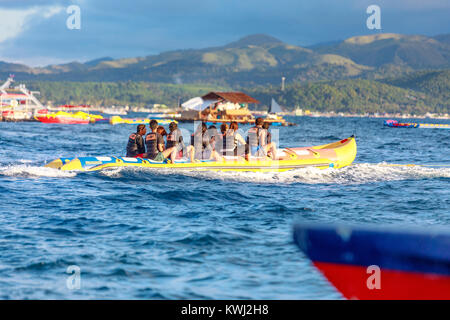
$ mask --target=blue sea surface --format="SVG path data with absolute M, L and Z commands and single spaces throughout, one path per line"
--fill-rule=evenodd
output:
M 340 169 L 301 169 L 280 173 L 251 173 L 178 171 L 137 168 L 118 168 L 95 172 L 67 172 L 41 167 L 47 162 L 59 157 L 123 155 L 129 134 L 136 130 L 134 125 L 65 125 L 34 123 L 0 123 L 0 299 L 342 299 L 341 294 L 335 290 L 293 243 L 292 226 L 296 221 L 355 222 L 422 227 L 450 225 L 450 130 L 390 128 L 383 127 L 383 119 L 289 117 L 289 121 L 299 123 L 294 127 L 278 127 L 281 147 L 308 146 L 329 143 L 356 134 L 358 152 L 354 165 Z M 80 268 L 80 289 L 73 288 L 67 268 L 74 265 Z M 450 121 L 427 119 L 413 122 L 446 123 Z M 390 164 L 413 164 L 425 166 L 390 166 Z M 193 124 L 179 124 L 192 132 Z

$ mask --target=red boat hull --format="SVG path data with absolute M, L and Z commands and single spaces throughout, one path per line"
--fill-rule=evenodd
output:
M 428 274 L 390 270 L 380 269 L 380 289 L 375 288 L 369 289 L 367 282 L 372 273 L 367 271 L 366 267 L 350 265 L 316 262 L 314 264 L 339 291 L 348 299 L 375 300 L 393 300 L 397 299 L 414 300 L 446 300 L 450 299 L 450 277 L 436 274 Z

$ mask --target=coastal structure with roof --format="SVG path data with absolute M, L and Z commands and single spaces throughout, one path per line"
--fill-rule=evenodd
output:
M 182 112 L 181 118 L 187 120 L 195 120 L 217 122 L 226 122 L 230 121 L 245 122 L 251 122 L 255 120 L 248 108 L 248 104 L 258 104 L 259 101 L 244 93 L 240 92 L 210 92 L 204 96 L 191 99 L 182 104 L 183 111 Z

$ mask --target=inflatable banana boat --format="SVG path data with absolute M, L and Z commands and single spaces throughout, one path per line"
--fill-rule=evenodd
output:
M 199 170 L 226 171 L 279 172 L 300 168 L 311 167 L 316 167 L 321 169 L 330 168 L 341 168 L 350 165 L 355 159 L 357 150 L 355 136 L 332 143 L 324 145 L 310 147 L 290 148 L 280 149 L 278 152 L 279 160 L 273 160 L 267 157 L 261 158 L 256 158 L 250 157 L 248 161 L 241 157 L 224 157 L 223 161 L 218 161 L 206 160 L 195 162 L 191 162 L 187 159 L 176 160 L 173 164 L 167 161 L 161 162 L 153 161 L 149 159 L 124 157 L 105 156 L 89 157 L 67 158 L 59 158 L 44 166 L 67 171 L 92 171 L 101 170 L 106 168 L 129 167 L 165 168 Z
M 43 123 L 47 123 L 70 124 L 85 124 L 94 123 L 98 120 L 100 120 L 104 118 L 100 115 L 89 114 L 81 111 L 74 113 L 70 113 L 62 111 L 59 111 L 55 113 L 50 113 L 42 114 L 35 116 L 35 119 Z

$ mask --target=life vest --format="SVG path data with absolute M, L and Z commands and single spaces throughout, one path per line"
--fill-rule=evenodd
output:
M 154 132 L 150 132 L 152 133 L 147 134 L 145 141 L 146 146 L 147 150 L 147 155 L 149 159 L 155 158 L 159 151 L 158 150 L 157 143 L 158 133 Z
M 139 134 L 135 133 L 132 133 L 129 137 L 129 138 L 126 149 L 127 155 L 127 157 L 133 157 L 137 155 L 138 154 L 146 152 L 140 148 L 137 142 L 137 139 L 142 138 Z
M 235 155 L 237 154 L 237 150 L 236 133 L 234 130 L 227 130 L 227 132 L 223 135 L 222 150 L 222 154 L 225 155 Z
M 167 135 L 166 149 L 168 149 L 172 147 L 174 147 L 178 145 L 178 136 L 176 131 L 172 132 Z

